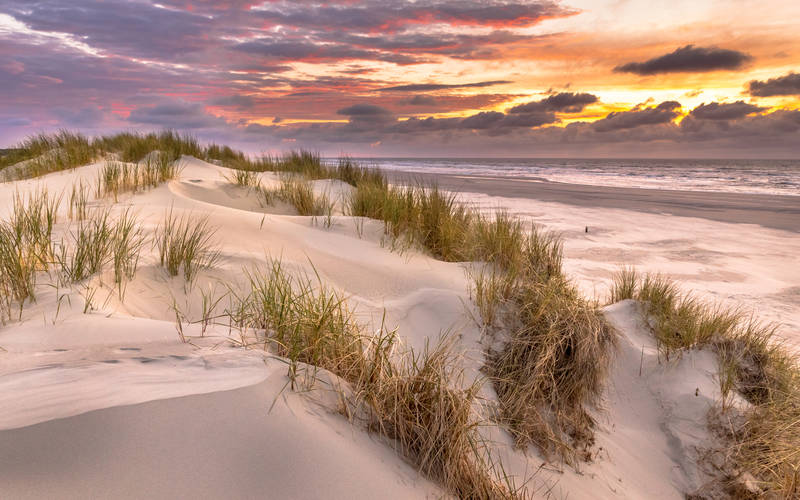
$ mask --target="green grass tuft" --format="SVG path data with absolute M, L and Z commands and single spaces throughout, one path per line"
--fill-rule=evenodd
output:
M 219 258 L 219 251 L 215 249 L 213 242 L 215 229 L 210 226 L 207 218 L 193 218 L 186 215 L 176 216 L 171 209 L 167 213 L 163 223 L 157 228 L 155 238 L 155 245 L 159 253 L 160 264 L 165 268 L 170 276 L 176 276 L 182 272 L 186 281 L 191 283 L 199 271 L 213 266 Z

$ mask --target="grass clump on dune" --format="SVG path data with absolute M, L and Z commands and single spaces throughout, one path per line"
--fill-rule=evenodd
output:
M 163 222 L 156 230 L 154 246 L 158 249 L 160 263 L 167 271 L 170 276 L 176 276 L 181 273 L 187 282 L 192 282 L 200 270 L 213 266 L 219 257 L 219 251 L 215 249 L 213 242 L 215 229 L 211 227 L 207 218 L 196 218 L 186 215 L 176 216 L 171 208 L 167 213 Z
M 70 169 L 90 163 L 96 158 L 98 151 L 94 144 L 84 135 L 62 130 L 54 134 L 41 134 L 29 137 L 16 146 L 10 153 L 0 158 L 0 169 L 20 163 L 19 165 L 4 171 L 6 180 L 15 180 L 31 178 L 58 171 Z
M 613 336 L 600 313 L 578 296 L 577 291 L 559 277 L 543 282 L 523 279 L 514 284 L 505 312 L 508 333 L 500 349 L 490 350 L 486 371 L 492 380 L 503 410 L 503 421 L 509 426 L 519 447 L 533 442 L 547 455 L 554 453 L 573 465 L 577 459 L 589 460 L 594 424 L 585 407 L 599 398 L 609 366 Z
M 0 320 L 10 319 L 12 303 L 16 302 L 21 312 L 25 302 L 35 300 L 36 272 L 42 270 L 47 270 L 52 259 L 53 254 L 52 235 L 54 226 L 57 221 L 57 211 L 61 198 L 51 196 L 43 189 L 30 193 L 27 197 L 23 197 L 18 193 L 14 196 L 12 212 L 9 220 L 0 222 Z
M 149 154 L 158 150 L 162 155 L 166 155 L 167 161 L 172 162 L 177 160 L 183 155 L 194 156 L 198 158 L 205 158 L 204 151 L 197 139 L 188 134 L 184 134 L 171 130 L 165 130 L 158 133 L 143 134 L 127 132 L 97 138 L 94 142 L 97 148 L 105 152 L 116 153 L 121 161 L 135 163 L 144 159 Z
M 131 192 L 135 193 L 141 190 L 150 189 L 170 180 L 177 178 L 181 168 L 177 160 L 171 160 L 166 153 L 157 153 L 148 155 L 142 163 L 133 165 L 114 161 L 106 162 L 98 174 L 97 192 L 98 196 L 106 196 L 113 195 L 116 202 L 119 194 L 126 192 Z
M 384 221 L 386 234 L 395 239 L 404 239 L 425 249 L 438 259 L 448 261 L 460 261 L 469 260 L 470 256 L 467 247 L 467 239 L 470 227 L 477 216 L 456 200 L 455 195 L 443 192 L 436 186 L 389 186 L 384 179 L 372 176 L 357 184 L 354 192 L 349 201 L 349 211 L 351 215 L 373 218 Z
M 85 184 L 81 180 L 77 183 L 73 183 L 70 193 L 68 211 L 68 217 L 72 220 L 83 220 L 88 217 L 89 185 Z
M 258 177 L 256 171 L 237 169 L 234 168 L 229 175 L 225 175 L 225 178 L 231 183 L 241 187 L 254 187 L 258 185 Z
M 62 241 L 60 253 L 57 257 L 65 282 L 79 282 L 100 271 L 108 259 L 112 237 L 110 214 L 107 210 L 92 214 L 88 219 L 78 222 L 77 230 L 69 232 L 71 241 L 66 242 Z
M 474 281 L 476 302 L 484 322 L 500 344 L 489 350 L 485 370 L 493 382 L 502 410 L 501 421 L 508 426 L 520 448 L 532 442 L 548 456 L 554 454 L 571 465 L 590 459 L 594 422 L 585 408 L 598 400 L 606 378 L 615 341 L 614 333 L 594 305 L 585 300 L 566 279 L 561 268 L 561 242 L 552 234 L 532 228 L 527 235 L 505 215 L 496 214 L 494 230 L 484 229 L 494 244 L 481 250 L 489 263 L 489 268 L 475 274 Z
M 612 301 L 633 298 L 643 303 L 645 313 L 661 350 L 668 357 L 673 353 L 684 349 L 708 345 L 717 339 L 726 337 L 738 328 L 743 318 L 739 312 L 701 301 L 688 294 L 682 293 L 674 282 L 662 276 L 648 275 L 640 278 L 633 269 L 624 269 L 616 276 L 612 290 Z
M 727 440 L 722 462 L 713 465 L 723 475 L 725 492 L 735 498 L 796 498 L 800 493 L 800 379 L 800 366 L 794 357 L 774 339 L 777 326 L 760 323 L 736 310 L 701 301 L 681 291 L 675 283 L 662 276 L 640 276 L 632 269 L 623 269 L 615 278 L 612 290 L 612 300 L 634 299 L 642 302 L 643 312 L 665 356 L 680 355 L 681 350 L 706 347 L 717 353 L 719 382 L 722 395 L 713 428 Z M 737 395 L 748 403 L 744 407 L 730 403 Z M 755 480 L 743 481 L 749 473 Z
M 80 282 L 102 271 L 110 263 L 114 273 L 114 281 L 122 297 L 125 282 L 133 278 L 137 268 L 140 252 L 144 245 L 145 238 L 142 226 L 130 210 L 125 210 L 115 220 L 109 210 L 97 210 L 78 222 L 76 228 L 69 231 L 68 239 L 60 243 L 60 253 L 55 256 L 60 268 L 62 277 L 66 283 Z
M 234 150 L 228 146 L 224 146 L 211 143 L 205 148 L 205 157 L 210 160 L 218 161 L 223 166 L 243 170 L 247 170 L 251 168 L 252 163 L 243 152 Z
M 57 210 L 61 197 L 51 197 L 45 189 L 30 193 L 25 199 L 17 193 L 14 198 L 10 220 L 0 222 L 0 320 L 9 320 L 13 302 L 17 303 L 21 312 L 25 302 L 35 300 L 36 271 L 47 269 L 53 256 L 52 239 L 53 228 L 57 220 Z
M 281 179 L 280 187 L 276 189 L 269 189 L 260 187 L 259 191 L 261 200 L 267 205 L 273 205 L 275 200 L 280 200 L 290 205 L 297 211 L 298 215 L 305 216 L 326 216 L 329 221 L 333 210 L 333 201 L 325 194 L 319 195 L 315 194 L 312 184 L 304 178 L 291 175 L 284 175 Z
M 289 359 L 291 381 L 298 377 L 297 362 L 330 371 L 350 384 L 352 390 L 342 410 L 353 418 L 363 418 L 370 428 L 392 439 L 402 454 L 415 464 L 421 472 L 438 481 L 451 492 L 461 498 L 517 498 L 518 493 L 496 478 L 494 470 L 485 461 L 485 448 L 478 434 L 473 405 L 477 391 L 477 385 L 463 389 L 452 386 L 457 380 L 454 363 L 446 344 L 418 355 L 410 352 L 403 355 L 395 352 L 399 347 L 395 333 L 381 329 L 374 334 L 366 334 L 343 297 L 331 289 L 302 276 L 291 276 L 278 261 L 273 261 L 267 269 L 249 273 L 249 290 L 243 295 L 236 295 L 229 311 L 232 322 L 240 328 L 258 332 L 260 345 Z

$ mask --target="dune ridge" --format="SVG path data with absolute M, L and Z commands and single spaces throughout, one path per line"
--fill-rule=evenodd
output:
M 181 168 L 176 178 L 146 189 L 89 199 L 88 209 L 108 209 L 114 216 L 131 209 L 148 235 L 155 233 L 168 212 L 207 219 L 219 259 L 189 282 L 163 272 L 155 246 L 144 245 L 135 276 L 125 283 L 123 296 L 108 268 L 75 286 L 60 288 L 37 283 L 36 300 L 27 304 L 0 329 L 2 407 L 9 408 L 0 419 L 0 446 L 11 451 L 0 462 L 0 478 L 14 496 L 41 496 L 58 492 L 76 498 L 104 490 L 121 497 L 188 495 L 213 498 L 235 491 L 241 496 L 271 495 L 308 498 L 323 490 L 334 496 L 435 497 L 447 492 L 429 479 L 436 474 L 417 475 L 389 440 L 347 423 L 336 395 L 324 386 L 348 386 L 325 374 L 309 392 L 292 390 L 291 364 L 267 350 L 241 348 L 250 341 L 230 322 L 231 292 L 247 285 L 243 269 L 265 267 L 269 258 L 278 259 L 289 273 L 311 276 L 344 296 L 367 331 L 397 331 L 399 350 L 412 349 L 419 353 L 448 333 L 465 382 L 481 379 L 489 340 L 474 300 L 470 263 L 436 259 L 410 242 L 397 246 L 380 221 L 349 215 L 346 201 L 355 188 L 343 180 L 308 177 L 313 194 L 333 201 L 329 218 L 295 215 L 290 204 L 264 203 L 256 187 L 236 185 L 228 167 L 177 154 Z M 667 362 L 636 302 L 629 299 L 602 309 L 619 345 L 597 407 L 588 408 L 597 425 L 585 460 L 571 467 L 542 456 L 533 445 L 517 449 L 510 434 L 489 417 L 498 405 L 491 383 L 483 382 L 475 406 L 487 453 L 503 467 L 497 482 L 505 493 L 536 498 L 547 495 L 605 498 L 678 497 L 719 487 L 697 450 L 714 449 L 721 442 L 706 425 L 706 415 L 722 401 L 716 353 L 702 347 Z M 46 188 L 49 193 L 67 193 L 77 181 L 92 185 L 106 166 L 106 160 L 0 185 L 1 219 L 10 217 L 14 195 Z M 53 233 L 57 240 L 79 224 L 67 216 L 69 196 L 62 196 Z M 105 466 L 89 471 L 92 440 L 107 441 L 115 435 L 114 445 L 103 449 Z M 47 467 L 66 471 L 64 450 L 76 449 L 78 474 L 41 475 Z M 279 186 L 285 173 L 257 172 L 259 186 Z M 155 461 L 135 443 L 148 443 L 161 453 Z M 326 490 L 334 477 L 343 477 L 333 490 Z M 232 166 L 248 167 L 239 156 Z M 161 464 L 179 464 L 165 473 Z M 239 452 L 250 459 L 243 468 Z M 196 469 L 185 464 L 209 463 Z

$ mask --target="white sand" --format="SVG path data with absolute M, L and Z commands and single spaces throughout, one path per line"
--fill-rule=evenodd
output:
M 544 202 L 528 199 L 494 197 L 476 193 L 465 193 L 460 196 L 487 211 L 500 208 L 557 232 L 564 238 L 565 269 L 589 297 L 607 301 L 611 276 L 623 266 L 633 266 L 642 273 L 662 273 L 678 281 L 684 290 L 696 292 L 699 297 L 755 313 L 758 317 L 781 325 L 780 335 L 790 347 L 800 350 L 800 236 L 794 232 L 766 228 L 755 224 L 735 224 L 699 218 L 679 217 L 668 214 L 653 214 L 630 210 L 589 208 L 560 203 Z
M 293 393 L 286 387 L 286 363 L 263 352 L 230 347 L 225 326 L 213 326 L 201 338 L 200 325 L 183 325 L 193 343 L 181 344 L 176 330 L 173 303 L 190 319 L 198 319 L 200 291 L 223 293 L 223 283 L 242 282 L 242 268 L 265 264 L 265 256 L 280 257 L 289 269 L 318 273 L 323 281 L 346 294 L 365 322 L 377 326 L 383 314 L 407 344 L 419 349 L 448 330 L 455 333 L 468 375 L 477 376 L 482 362 L 480 331 L 470 317 L 478 315 L 469 299 L 469 282 L 462 264 L 439 262 L 415 251 L 395 252 L 383 245 L 381 223 L 336 215 L 331 229 L 308 217 L 288 216 L 286 207 L 263 209 L 248 190 L 231 186 L 222 176 L 225 169 L 188 157 L 180 179 L 146 193 L 120 198 L 119 207 L 132 206 L 151 232 L 169 209 L 210 216 L 223 257 L 215 269 L 203 273 L 188 293 L 180 279 L 167 279 L 149 246 L 122 301 L 108 288 L 109 275 L 93 278 L 95 310 L 84 315 L 85 289 L 59 290 L 42 286 L 36 303 L 24 309 L 22 321 L 0 326 L 0 330 L 0 482 L 7 497 L 24 497 L 273 498 L 403 498 L 440 497 L 442 492 L 403 461 L 385 441 L 344 420 L 322 394 Z M 496 427 L 484 427 L 507 471 L 539 494 L 579 498 L 682 498 L 705 481 L 696 464 L 695 447 L 706 444 L 705 413 L 718 396 L 713 355 L 697 351 L 672 364 L 659 364 L 654 342 L 640 323 L 635 303 L 626 302 L 606 308 L 607 317 L 621 331 L 620 347 L 602 409 L 598 413 L 597 457 L 578 471 L 542 462 L 535 449 L 514 450 L 508 435 Z M 686 234 L 687 223 L 664 216 L 647 218 L 618 211 L 572 211 L 568 206 L 518 209 L 537 213 L 537 220 L 566 232 L 567 268 L 588 291 L 605 280 L 618 260 L 689 277 L 692 287 L 758 300 L 789 286 L 797 269 L 778 272 L 772 259 L 789 259 L 781 234 L 759 233 L 771 256 L 734 252 L 734 228 L 699 240 Z M 14 191 L 46 185 L 52 193 L 68 189 L 78 177 L 93 181 L 99 164 L 39 179 L 0 185 L 0 217 L 6 217 Z M 339 199 L 350 188 L 334 181 L 320 181 L 314 188 Z M 787 322 L 798 321 L 797 313 L 783 314 L 776 299 L 765 312 Z M 692 240 L 692 248 L 681 253 L 669 240 Z M 753 282 L 758 269 L 771 274 Z M 264 182 L 276 182 L 276 177 L 264 173 Z M 749 273 L 735 266 L 749 261 Z M 63 232 L 68 224 L 65 216 L 57 230 Z M 578 234 L 586 224 L 590 234 Z

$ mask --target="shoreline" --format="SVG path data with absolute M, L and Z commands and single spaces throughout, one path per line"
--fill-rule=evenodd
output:
M 409 179 L 419 179 L 424 182 L 435 182 L 444 190 L 461 193 L 477 193 L 506 198 L 518 198 L 560 203 L 581 207 L 622 209 L 648 213 L 686 217 L 696 217 L 721 222 L 759 225 L 768 228 L 800 233 L 800 196 L 765 194 L 686 191 L 603 186 L 562 183 L 527 177 L 506 178 L 449 174 L 418 173 L 384 170 L 390 180 L 403 182 Z

